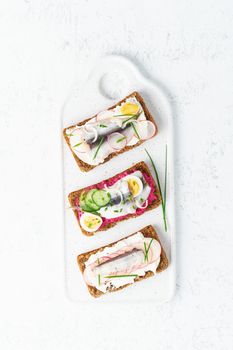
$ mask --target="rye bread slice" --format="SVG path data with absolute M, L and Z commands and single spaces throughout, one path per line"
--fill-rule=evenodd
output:
M 105 159 L 103 163 L 96 165 L 92 165 L 88 164 L 79 158 L 73 151 L 69 141 L 69 137 L 66 134 L 66 130 L 76 126 L 80 126 L 84 124 L 91 119 L 95 117 L 96 117 L 96 115 L 92 117 L 87 119 L 79 123 L 68 127 L 63 130 L 63 134 L 66 141 L 81 171 L 86 172 L 87 172 L 100 165 L 105 163 L 114 157 L 131 149 L 140 145 L 145 141 L 141 140 L 137 142 L 138 143 L 132 146 L 126 146 L 122 149 L 119 151 L 114 152 L 108 155 Z M 147 107 L 142 97 L 137 91 L 134 92 L 127 96 L 116 104 L 108 108 L 108 110 L 114 108 L 119 105 L 123 102 L 125 102 L 127 98 L 134 97 L 138 100 L 142 107 L 144 111 L 147 120 L 151 121 L 155 126 L 156 130 L 154 137 L 157 133 L 158 129 L 153 117 L 152 116 Z
M 163 271 L 167 268 L 169 264 L 168 259 L 160 241 L 157 233 L 153 227 L 153 226 L 149 225 L 138 231 L 136 232 L 141 232 L 144 236 L 145 237 L 153 238 L 157 240 L 160 244 L 161 245 L 161 249 L 160 262 L 156 270 L 156 273 L 159 273 Z M 92 254 L 94 254 L 99 251 L 101 251 L 106 247 L 110 247 L 114 245 L 118 242 L 128 237 L 134 235 L 132 234 L 120 240 L 104 246 L 100 248 L 81 254 L 77 256 L 77 262 L 82 275 L 85 269 L 85 263 L 89 258 Z M 100 295 L 106 294 L 99 290 L 95 287 L 88 285 L 87 286 L 88 290 L 91 295 L 96 298 L 102 296 Z M 147 271 L 144 276 L 139 276 L 135 279 L 135 283 L 143 280 L 147 278 L 151 277 L 155 275 L 155 273 L 151 271 Z M 107 292 L 115 292 L 131 285 L 132 284 L 128 284 L 117 288 L 112 288 Z
M 80 196 L 82 192 L 88 189 L 88 187 L 72 192 L 68 195 L 68 199 L 70 204 L 79 224 L 81 231 L 84 235 L 91 236 L 95 234 L 99 231 L 104 231 L 116 225 L 118 222 L 130 219 L 138 216 L 136 213 L 132 214 L 128 214 L 128 216 L 124 218 L 117 222 L 113 222 L 99 228 L 99 230 L 95 232 L 89 232 L 83 229 L 80 223 L 79 219 L 78 212 L 75 208 L 77 199 L 79 200 Z M 139 170 L 143 173 L 145 173 L 153 179 L 152 175 L 148 167 L 144 161 L 137 163 L 129 168 L 115 175 L 111 178 L 110 178 L 106 180 L 111 180 L 123 172 L 128 171 L 126 172 L 133 170 Z M 156 198 L 151 204 L 147 206 L 145 212 L 151 210 L 155 208 L 161 204 L 161 198 L 158 187 L 157 187 L 155 181 L 154 184 Z M 98 183 L 94 185 L 98 185 L 100 183 Z

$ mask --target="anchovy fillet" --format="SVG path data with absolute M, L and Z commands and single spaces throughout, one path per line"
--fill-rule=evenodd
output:
M 142 111 L 141 112 L 128 118 L 129 115 L 125 117 L 127 118 L 127 119 L 123 121 L 121 126 L 120 126 L 112 121 L 103 120 L 101 121 L 97 124 L 88 124 L 84 125 L 83 129 L 86 135 L 84 137 L 85 142 L 86 142 L 92 146 L 95 146 L 101 140 L 99 139 L 105 138 L 109 135 L 115 132 L 119 132 L 131 126 L 131 123 L 125 123 L 129 120 L 134 121 L 132 120 L 137 120 L 140 115 L 141 115 Z M 96 131 L 98 136 L 94 143 L 93 141 L 94 139 L 96 134 L 92 131 L 85 132 L 85 127 L 89 127 L 88 126 L 94 127 Z
M 97 266 L 94 270 L 96 274 L 106 275 L 116 273 L 118 273 L 125 270 L 130 266 L 140 265 L 144 260 L 144 253 L 142 250 L 134 248 L 132 251 L 128 252 L 125 253 L 111 259 Z
M 84 128 L 85 135 L 84 138 L 85 142 L 86 142 L 93 147 L 94 147 L 99 143 L 100 139 L 104 138 L 105 140 L 107 137 L 107 136 L 115 132 L 120 132 L 123 130 L 124 130 L 130 126 L 130 124 L 125 125 L 127 126 L 122 127 L 114 123 L 108 124 L 107 126 L 107 124 L 103 122 L 103 124 L 100 123 L 100 125 L 106 125 L 106 128 L 105 126 L 101 127 L 96 125 L 97 126 L 92 126 L 97 132 L 97 134 L 98 136 L 94 143 L 93 141 L 95 136 L 95 133 L 90 131 L 87 132 L 86 130 L 86 133 Z

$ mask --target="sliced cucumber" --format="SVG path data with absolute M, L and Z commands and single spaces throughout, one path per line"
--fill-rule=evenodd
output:
M 80 196 L 79 202 L 80 208 L 84 211 L 88 212 L 92 212 L 94 211 L 90 206 L 86 205 L 85 199 L 87 194 L 87 192 L 83 191 Z
M 91 208 L 93 210 L 91 211 L 96 211 L 100 209 L 100 207 L 94 202 L 93 197 L 92 199 L 94 193 L 99 190 L 96 189 L 92 189 L 88 191 L 85 197 L 85 204 L 86 206 Z
M 103 190 L 97 190 L 93 193 L 92 198 L 93 200 L 97 206 L 102 207 L 106 206 L 109 203 L 111 199 L 110 195 L 107 191 Z

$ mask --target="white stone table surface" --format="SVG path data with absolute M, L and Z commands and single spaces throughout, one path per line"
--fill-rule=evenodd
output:
M 116 350 L 120 349 L 173 350 L 233 350 L 233 258 L 233 81 L 233 2 L 229 0 L 147 0 L 90 1 L 78 0 L 2 0 L 0 4 L 0 162 L 1 166 L 0 177 L 0 350 Z M 75 81 L 84 82 L 92 65 L 101 57 L 110 53 L 124 54 L 142 67 L 146 75 L 159 82 L 165 90 L 175 113 L 175 165 L 177 220 L 177 282 L 176 295 L 171 302 L 160 306 L 150 305 L 75 305 L 65 297 L 64 282 L 62 188 L 60 118 L 62 105 Z

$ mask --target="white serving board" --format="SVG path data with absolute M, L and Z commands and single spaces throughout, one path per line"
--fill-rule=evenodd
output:
M 173 155 L 173 126 L 171 109 L 166 97 L 158 86 L 143 77 L 135 65 L 125 57 L 112 55 L 102 59 L 93 70 L 85 84 L 76 86 L 65 103 L 62 113 L 62 129 L 94 115 L 100 111 L 109 107 L 125 96 L 136 90 L 141 93 L 158 126 L 158 132 L 157 136 L 137 147 L 114 158 L 108 162 L 86 173 L 80 171 L 65 141 L 63 141 L 64 194 L 64 201 L 65 223 L 64 228 L 66 283 L 66 288 L 68 296 L 72 301 L 79 302 L 105 303 L 110 302 L 149 302 L 160 303 L 170 300 L 174 293 L 175 287 L 175 227 L 174 204 Z M 125 221 L 106 231 L 100 232 L 91 237 L 84 236 L 81 232 L 77 221 L 72 210 L 68 209 L 69 205 L 67 197 L 70 192 L 98 182 L 113 176 L 140 161 L 145 161 L 154 175 L 149 159 L 144 149 L 149 151 L 157 167 L 160 177 L 162 189 L 164 184 L 165 147 L 167 143 L 168 150 L 167 212 L 168 232 L 164 231 L 161 206 L 142 215 L 137 218 Z M 141 229 L 151 223 L 157 231 L 167 254 L 170 264 L 168 269 L 154 277 L 144 280 L 118 292 L 105 295 L 97 299 L 90 296 L 78 267 L 76 258 L 78 254 L 94 249 L 118 240 Z

